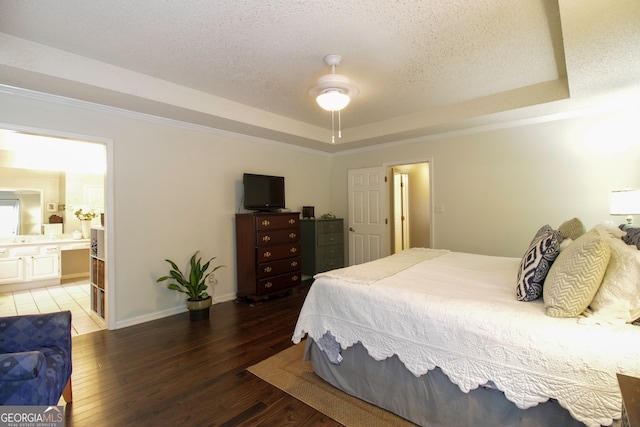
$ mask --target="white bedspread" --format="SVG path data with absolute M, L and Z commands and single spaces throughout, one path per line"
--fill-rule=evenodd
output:
M 407 268 L 364 287 L 329 277 L 319 277 L 312 286 L 300 314 L 292 339 L 296 344 L 307 334 L 316 341 L 329 330 L 344 349 L 360 341 L 375 360 L 382 360 L 396 354 L 410 372 L 419 377 L 438 365 L 462 391 L 467 392 L 490 381 L 520 408 L 532 407 L 551 398 L 555 399 L 577 419 L 589 426 L 610 425 L 613 419 L 620 418 L 622 402 L 615 374 L 620 373 L 640 377 L 640 327 L 631 325 L 616 326 L 578 323 L 577 319 L 557 319 L 545 315 L 543 301 L 518 302 L 514 294 L 519 259 L 450 252 Z
M 352 266 L 350 267 L 336 269 L 314 275 L 315 280 L 322 277 L 332 278 L 356 284 L 368 285 L 395 274 L 420 262 L 437 257 L 450 251 L 424 248 L 412 248 L 375 261 Z

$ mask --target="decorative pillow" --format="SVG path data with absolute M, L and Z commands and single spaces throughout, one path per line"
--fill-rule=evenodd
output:
M 583 223 L 577 218 L 573 218 L 562 223 L 558 228 L 558 230 L 563 238 L 569 238 L 575 240 L 585 233 L 586 229 Z
M 532 301 L 538 298 L 542 295 L 543 284 L 550 268 L 560 251 L 560 244 L 561 238 L 559 232 L 555 230 L 535 234 L 538 238 L 534 238 L 522 259 L 519 267 L 517 281 L 517 299 L 520 301 Z
M 548 224 L 546 224 L 541 227 L 536 233 L 530 243 L 530 247 L 535 242 L 543 235 L 547 233 L 552 232 L 554 231 L 552 227 Z
M 627 234 L 622 237 L 624 242 L 628 245 L 635 245 L 640 250 L 640 227 L 634 227 L 627 224 L 621 224 L 619 228 Z
M 546 314 L 552 317 L 577 317 L 589 306 L 601 285 L 610 257 L 609 244 L 593 229 L 576 239 L 572 244 L 561 252 L 552 266 L 544 283 L 544 300 Z
M 617 323 L 632 322 L 640 317 L 640 252 L 634 245 L 628 245 L 617 236 L 608 236 L 601 231 L 601 235 L 609 245 L 611 253 L 609 262 L 601 285 L 589 307 L 591 314 L 610 323 Z

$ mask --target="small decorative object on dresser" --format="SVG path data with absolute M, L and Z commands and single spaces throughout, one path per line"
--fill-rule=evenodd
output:
M 255 301 L 266 299 L 270 296 L 276 294 L 284 294 L 301 282 L 301 264 L 300 225 L 299 212 L 285 213 L 263 212 L 236 214 L 236 239 L 238 288 L 237 295 L 238 299 L 245 298 Z
M 302 246 L 302 274 L 312 276 L 318 273 L 344 267 L 344 244 L 343 219 L 305 219 L 301 220 Z
M 209 317 L 209 309 L 212 304 L 212 297 L 206 292 L 209 284 L 215 283 L 215 279 L 213 279 L 213 273 L 220 268 L 224 267 L 223 265 L 213 266 L 213 270 L 207 272 L 214 257 L 210 259 L 206 263 L 202 264 L 201 259 L 198 255 L 199 251 L 197 251 L 191 258 L 189 264 L 190 270 L 184 274 L 174 262 L 168 259 L 164 259 L 172 268 L 167 276 L 160 277 L 157 281 L 158 283 L 167 280 L 175 282 L 168 283 L 167 288 L 179 292 L 187 294 L 188 298 L 186 304 L 189 311 L 191 320 L 195 320 L 204 319 Z

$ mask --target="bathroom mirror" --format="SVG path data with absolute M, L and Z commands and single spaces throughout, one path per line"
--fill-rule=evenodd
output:
M 43 215 L 42 194 L 42 190 L 28 189 L 22 189 L 0 188 L 0 238 L 5 237 L 12 237 L 20 235 L 40 235 L 42 232 L 42 219 Z

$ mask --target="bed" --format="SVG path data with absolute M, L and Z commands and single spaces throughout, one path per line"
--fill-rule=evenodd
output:
M 640 377 L 640 327 L 630 323 L 640 315 L 640 250 L 622 241 L 623 236 L 604 226 L 564 236 L 547 225 L 537 232 L 523 258 L 496 257 L 416 247 L 376 261 L 316 275 L 300 313 L 292 338 L 295 344 L 306 338 L 305 358 L 309 359 L 318 375 L 336 387 L 423 426 L 461 426 L 484 425 L 524 426 L 594 426 L 621 425 L 622 403 L 616 373 Z M 566 286 L 583 289 L 590 280 L 598 283 L 582 297 L 567 291 Z M 604 255 L 598 261 L 586 248 L 595 241 Z M 566 308 L 552 298 L 557 293 L 571 296 Z M 562 313 L 562 309 L 575 310 L 575 300 L 579 300 L 578 314 Z M 529 278 L 529 288 L 520 292 L 521 282 Z M 554 245 L 541 244 L 551 234 Z M 575 268 L 588 269 L 587 273 L 576 273 Z

